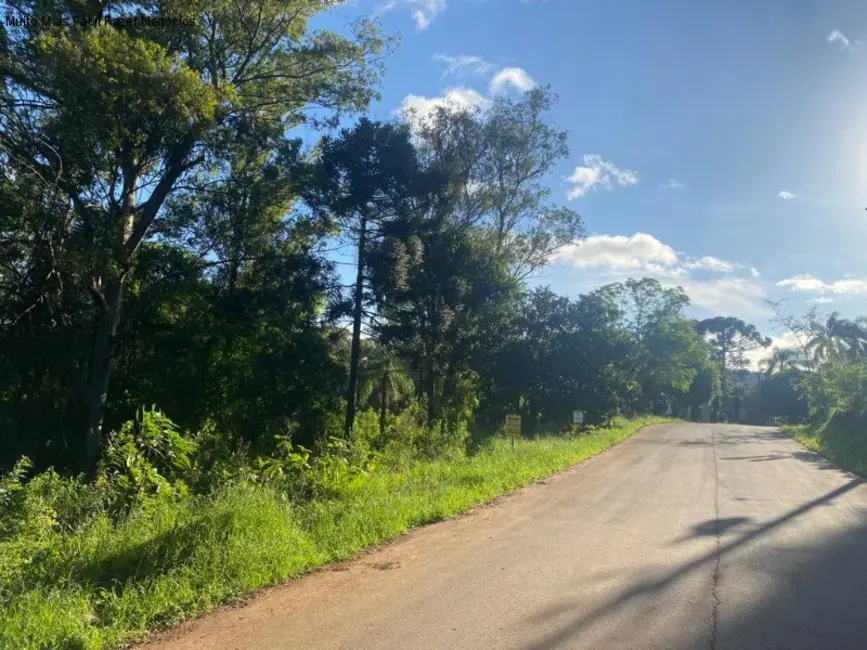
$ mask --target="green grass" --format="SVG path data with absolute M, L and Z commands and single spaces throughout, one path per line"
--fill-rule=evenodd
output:
M 842 415 L 838 415 L 824 422 L 806 425 L 792 425 L 781 427 L 783 431 L 808 448 L 824 456 L 839 466 L 867 478 L 867 422 L 860 418 Z
M 228 487 L 212 497 L 195 497 L 160 504 L 116 526 L 105 517 L 77 534 L 49 533 L 32 549 L 16 549 L 13 542 L 0 545 L 0 648 L 49 649 L 113 648 L 158 628 L 169 626 L 262 587 L 278 583 L 330 562 L 341 560 L 423 524 L 452 517 L 501 494 L 548 476 L 618 443 L 643 426 L 665 420 L 660 417 L 617 421 L 612 428 L 596 430 L 579 437 L 545 437 L 512 445 L 502 440 L 493 441 L 473 455 L 452 461 L 420 462 L 403 471 L 380 471 L 354 483 L 337 498 L 296 505 L 271 489 L 259 487 Z M 12 571 L 4 578 L 3 567 L 16 566 L 15 557 L 25 562 Z

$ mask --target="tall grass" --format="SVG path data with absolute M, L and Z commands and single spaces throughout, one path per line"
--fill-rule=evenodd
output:
M 794 425 L 781 427 L 783 431 L 808 448 L 821 454 L 840 466 L 867 478 L 867 420 L 860 413 L 850 412 L 837 414 L 825 421 L 807 425 Z
M 272 488 L 251 486 L 225 487 L 211 495 L 159 500 L 116 525 L 104 514 L 79 532 L 53 532 L 27 537 L 27 549 L 17 537 L 0 543 L 0 648 L 81 650 L 114 647 L 143 635 L 152 629 L 169 626 L 249 592 L 291 578 L 329 562 L 344 559 L 371 545 L 382 543 L 414 527 L 453 516 L 505 492 L 538 480 L 614 445 L 643 426 L 664 420 L 657 418 L 618 420 L 612 428 L 599 429 L 577 437 L 546 437 L 517 442 L 514 448 L 504 440 L 492 440 L 471 455 L 448 461 L 418 462 L 404 469 L 370 473 L 333 496 L 296 504 Z

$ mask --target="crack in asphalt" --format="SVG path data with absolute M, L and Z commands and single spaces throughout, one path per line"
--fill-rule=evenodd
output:
M 710 650 L 716 650 L 718 629 L 718 609 L 721 602 L 717 592 L 721 560 L 721 530 L 719 524 L 720 519 L 719 504 L 719 483 L 717 453 L 714 429 L 711 425 L 711 445 L 713 461 L 714 479 L 714 520 L 715 556 L 712 576 L 711 599 L 712 597 L 711 629 Z

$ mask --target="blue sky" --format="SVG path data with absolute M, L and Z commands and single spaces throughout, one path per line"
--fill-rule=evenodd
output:
M 647 275 L 685 288 L 694 301 L 693 315 L 734 314 L 772 333 L 764 298 L 787 298 L 796 314 L 813 304 L 849 315 L 867 314 L 867 191 L 867 3 L 827 0 L 777 0 L 717 2 L 678 0 L 360 0 L 331 14 L 324 22 L 335 26 L 361 14 L 377 14 L 387 32 L 402 35 L 402 44 L 389 59 L 381 100 L 372 108 L 372 116 L 389 120 L 402 105 L 424 107 L 447 95 L 464 102 L 481 103 L 494 92 L 519 93 L 531 84 L 550 84 L 560 100 L 551 118 L 569 133 L 571 155 L 550 176 L 555 198 L 583 214 L 590 238 L 535 280 L 572 297 L 606 282 Z

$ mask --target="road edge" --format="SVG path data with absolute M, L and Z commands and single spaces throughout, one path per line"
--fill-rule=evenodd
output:
M 776 429 L 788 439 L 791 440 L 809 452 L 823 459 L 832 465 L 838 470 L 847 474 L 852 478 L 861 479 L 867 482 L 867 473 L 862 474 L 841 464 L 840 462 L 821 452 L 808 446 L 783 427 L 777 426 Z M 787 425 L 790 426 L 799 426 L 797 425 Z
M 419 524 L 384 541 L 364 548 L 346 558 L 315 566 L 295 576 L 271 585 L 254 590 L 230 599 L 219 605 L 170 627 L 152 629 L 144 636 L 127 642 L 120 647 L 126 650 L 143 650 L 155 644 L 169 639 L 180 632 L 186 627 L 204 618 L 238 610 L 276 590 L 286 588 L 298 581 L 322 572 L 338 570 L 345 565 L 387 548 L 424 529 L 471 516 L 480 509 L 497 507 L 506 499 L 534 486 L 543 485 L 551 478 L 565 473 L 603 456 L 612 450 L 627 443 L 640 433 L 652 427 L 683 423 L 685 421 L 671 418 L 642 425 L 621 439 L 601 450 L 551 473 L 496 495 L 448 517 Z

